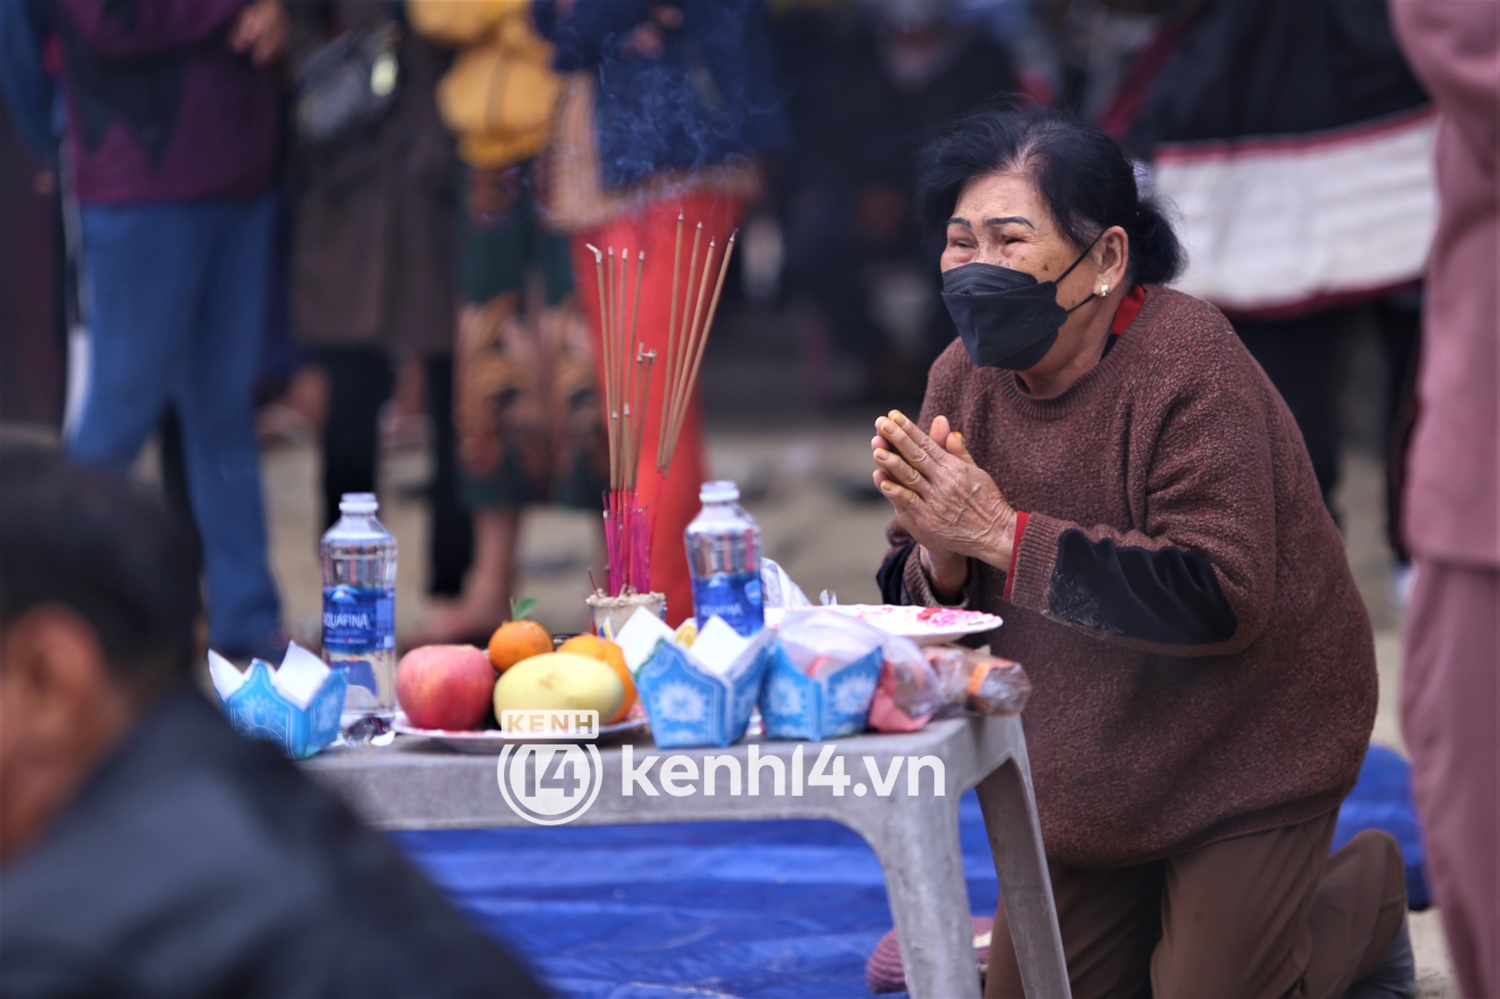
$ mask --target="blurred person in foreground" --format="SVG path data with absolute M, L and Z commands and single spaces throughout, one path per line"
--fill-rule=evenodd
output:
M 532 0 L 536 27 L 555 46 L 554 69 L 569 76 L 559 104 L 548 170 L 546 203 L 552 223 L 569 231 L 578 298 L 600 357 L 603 349 L 594 254 L 586 246 L 646 254 L 637 339 L 658 358 L 645 419 L 638 496 L 655 518 L 651 554 L 652 588 L 665 594 L 670 621 L 692 617 L 694 607 L 684 543 L 684 530 L 699 510 L 699 486 L 708 478 L 699 399 L 689 399 L 669 476 L 659 475 L 654 460 L 667 393 L 662 375 L 667 355 L 674 244 L 679 214 L 684 217 L 682 280 L 686 285 L 695 226 L 702 223 L 702 254 L 711 238 L 716 243 L 716 267 L 730 235 L 761 188 L 758 157 L 783 139 L 763 0 Z M 604 368 L 597 366 L 599 394 L 604 395 Z
M 475 561 L 461 594 L 451 604 L 431 610 L 419 641 L 433 643 L 467 640 L 483 646 L 495 628 L 510 618 L 523 510 L 552 501 L 596 511 L 608 482 L 605 430 L 595 391 L 589 329 L 575 304 L 567 235 L 547 227 L 540 202 L 542 168 L 561 82 L 551 67 L 553 51 L 532 27 L 529 0 L 407 0 L 413 26 L 433 41 L 457 47 L 456 59 L 437 91 L 443 120 L 458 138 L 463 194 L 455 401 L 463 500 L 473 512 Z
M 1500 403 L 1500 131 L 1500 5 L 1449 0 L 1392 0 L 1391 8 L 1400 42 L 1441 113 L 1436 152 L 1440 217 L 1428 268 L 1416 429 L 1408 468 L 1405 530 L 1415 556 L 1417 575 L 1408 612 L 1402 698 L 1403 726 L 1413 765 L 1413 788 L 1428 856 L 1427 867 L 1462 996 L 1500 996 L 1500 737 Z
M 192 681 L 203 652 L 195 548 L 157 499 L 124 480 L 63 464 L 50 454 L 12 449 L 0 454 L 0 898 L 0 993 L 8 997 L 83 996 L 536 996 L 544 993 L 495 943 L 467 924 L 395 848 L 297 770 L 274 746 L 238 736 Z
M 440 605 L 461 592 L 472 546 L 468 514 L 459 501 L 452 417 L 452 321 L 455 281 L 454 150 L 438 111 L 434 92 L 449 62 L 447 53 L 427 42 L 407 23 L 400 0 L 303 0 L 292 6 L 286 63 L 294 80 L 328 45 L 340 45 L 359 32 L 388 32 L 397 67 L 391 104 L 382 117 L 335 141 L 317 142 L 299 136 L 294 159 L 301 180 L 292 247 L 292 325 L 296 341 L 315 350 L 327 378 L 328 400 L 322 427 L 321 511 L 325 528 L 339 520 L 339 502 L 345 492 L 375 492 L 379 481 L 380 413 L 395 391 L 397 366 L 407 357 L 419 360 L 432 430 L 433 467 L 427 497 L 430 512 L 426 576 L 431 601 Z
M 947 234 L 939 267 L 959 338 L 933 366 L 919 422 L 895 412 L 876 421 L 875 481 L 897 512 L 880 581 L 887 602 L 967 606 L 1004 616 L 990 647 L 1030 669 L 1035 692 L 1022 719 L 1073 994 L 1080 998 L 1137 994 L 1147 982 L 1154 996 L 1342 997 L 1415 996 L 1402 857 L 1391 836 L 1366 830 L 1329 857 L 1339 805 L 1355 783 L 1375 719 L 1377 684 L 1372 628 L 1291 413 L 1222 314 L 1211 305 L 1164 287 L 1182 268 L 1183 252 L 1159 205 L 1139 196 L 1130 162 L 1100 130 L 1060 113 L 1009 103 L 963 117 L 924 151 L 918 177 L 924 219 Z M 989 959 L 990 999 L 1022 994 L 1002 904 Z
M 274 63 L 286 38 L 286 13 L 279 0 L 56 0 L 67 95 L 67 151 L 80 208 L 82 264 L 90 342 L 86 397 L 67 446 L 73 459 L 122 472 L 132 463 L 169 406 L 180 423 L 189 498 L 203 546 L 211 642 L 227 656 L 280 658 L 280 604 L 267 562 L 267 539 L 253 420 L 253 391 L 269 299 L 274 205 L 269 191 L 277 158 L 280 109 Z

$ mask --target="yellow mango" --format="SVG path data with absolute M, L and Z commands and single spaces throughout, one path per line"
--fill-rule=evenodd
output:
M 624 685 L 612 667 L 597 659 L 569 652 L 553 652 L 530 657 L 511 666 L 495 683 L 493 701 L 496 717 L 501 718 L 505 710 L 596 710 L 603 725 L 618 712 L 625 695 Z

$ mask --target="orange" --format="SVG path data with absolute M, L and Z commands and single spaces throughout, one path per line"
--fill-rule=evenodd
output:
M 497 671 L 502 672 L 524 659 L 553 651 L 552 637 L 544 626 L 532 620 L 514 620 L 501 625 L 492 635 L 487 648 L 489 659 Z
M 613 641 L 589 634 L 581 634 L 569 639 L 560 646 L 558 651 L 579 654 L 605 662 L 615 671 L 624 686 L 625 694 L 619 709 L 613 717 L 607 720 L 605 724 L 612 724 L 622 720 L 636 703 L 637 694 L 632 675 L 625 660 L 622 648 Z

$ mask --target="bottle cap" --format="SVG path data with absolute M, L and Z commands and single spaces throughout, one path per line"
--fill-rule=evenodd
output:
M 707 503 L 714 503 L 733 502 L 738 500 L 740 495 L 738 487 L 733 481 L 722 480 L 703 483 L 700 489 L 700 502 Z
M 341 513 L 366 514 L 374 514 L 378 509 L 378 499 L 374 493 L 344 493 L 341 497 L 339 508 Z

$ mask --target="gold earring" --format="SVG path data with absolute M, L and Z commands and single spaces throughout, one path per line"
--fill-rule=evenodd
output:
M 1107 298 L 1109 294 L 1110 290 L 1110 286 L 1106 282 L 1102 287 L 1100 294 L 1100 298 Z

